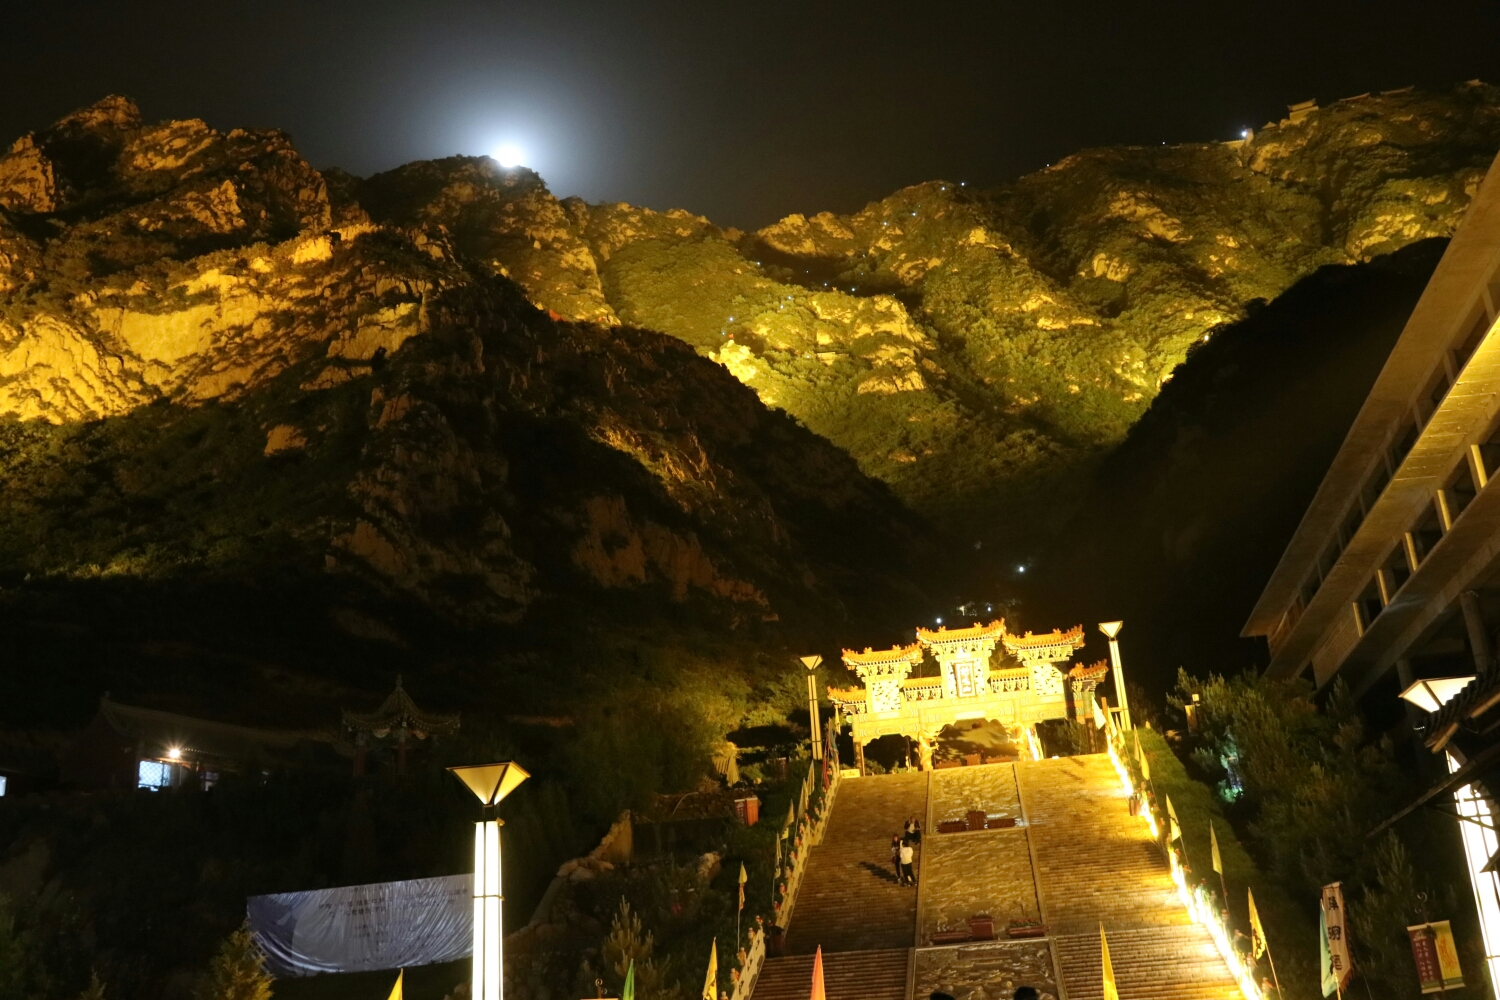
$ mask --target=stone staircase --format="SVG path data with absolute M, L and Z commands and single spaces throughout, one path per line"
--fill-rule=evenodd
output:
M 1025 763 L 1017 767 L 1028 816 L 1039 884 L 1051 933 L 1059 935 L 1096 934 L 1102 921 L 1108 929 L 1190 925 L 1191 918 L 1181 904 L 1164 856 L 1143 821 L 1129 817 L 1117 776 L 1107 756 L 1095 755 Z
M 1194 924 L 1181 903 L 1165 857 L 1143 821 L 1129 816 L 1117 775 L 1107 755 L 1094 755 L 1019 764 L 1016 770 L 1029 818 L 1037 879 L 1068 1000 L 1093 1000 L 1103 997 L 1099 929 L 1103 923 L 1122 1000 L 1229 1000 L 1242 996 L 1206 929 Z
M 1195 925 L 1118 930 L 1105 924 L 1120 1000 L 1241 1000 L 1242 996 L 1205 928 Z M 1056 937 L 1053 941 L 1069 1000 L 1103 1000 L 1100 941 L 1097 926 L 1094 933 Z
M 917 889 L 898 885 L 890 859 L 889 840 L 913 814 L 925 822 L 928 778 L 925 772 L 859 777 L 841 783 L 823 843 L 812 848 L 790 921 L 785 948 L 788 956 L 811 955 L 821 945 L 826 961 L 831 953 L 879 951 L 910 948 L 914 942 Z M 916 868 L 920 877 L 919 847 Z M 757 986 L 757 1000 L 763 996 Z
M 906 1000 L 909 948 L 824 953 L 824 974 L 827 1000 Z M 808 1000 L 814 960 L 812 955 L 797 955 L 766 960 L 754 990 L 754 1000 Z

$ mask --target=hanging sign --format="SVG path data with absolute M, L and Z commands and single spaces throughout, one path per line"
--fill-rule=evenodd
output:
M 1343 990 L 1347 985 L 1353 971 L 1350 952 L 1346 914 L 1340 883 L 1334 883 L 1323 887 L 1320 902 L 1322 988 L 1324 996 Z
M 1444 921 L 1412 925 L 1407 928 L 1423 994 L 1434 993 L 1465 987 L 1450 922 Z

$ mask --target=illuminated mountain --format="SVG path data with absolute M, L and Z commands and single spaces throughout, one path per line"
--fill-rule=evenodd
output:
M 721 229 L 690 213 L 555 200 L 536 176 L 501 175 L 483 160 L 458 158 L 409 165 L 349 188 L 377 218 L 403 224 L 441 222 L 459 247 L 519 282 L 535 302 L 564 316 L 607 324 L 621 321 L 671 334 L 724 365 L 762 398 L 840 446 L 911 505 L 971 539 L 1010 538 L 1067 509 L 1065 485 L 1125 436 L 1193 346 L 1322 266 L 1368 260 L 1424 238 L 1450 234 L 1500 143 L 1500 89 L 1471 83 L 1444 95 L 1406 91 L 1347 100 L 1271 124 L 1243 141 L 1085 151 L 997 190 L 982 192 L 939 181 L 906 188 L 851 215 L 793 215 L 754 234 Z
M 113 97 L 16 143 L 0 167 L 0 435 L 0 609 L 9 621 L 13 664 L 49 663 L 17 714 L 52 696 L 84 712 L 105 685 L 236 704 L 286 668 L 368 684 L 374 670 L 458 659 L 471 682 L 498 683 L 494 657 L 565 643 L 587 650 L 591 628 L 617 633 L 707 629 L 771 644 L 922 602 L 911 571 L 921 563 L 926 528 L 837 448 L 762 403 L 724 369 L 671 337 L 626 326 L 578 324 L 548 318 L 509 283 L 454 249 L 465 234 L 434 225 L 376 226 L 274 132 L 217 132 L 197 121 L 144 125 L 131 102 Z M 491 170 L 487 183 L 527 185 L 530 177 Z M 598 669 L 583 651 L 569 671 Z

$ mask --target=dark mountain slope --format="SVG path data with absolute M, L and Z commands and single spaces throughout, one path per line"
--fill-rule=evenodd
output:
M 1439 259 L 1447 241 L 1431 239 L 1362 265 L 1323 268 L 1239 323 L 1223 327 L 1180 366 L 1139 423 L 1084 489 L 1080 509 L 1056 543 L 1036 550 L 1035 609 L 1092 623 L 1123 617 L 1122 648 L 1132 679 L 1156 691 L 1170 686 L 1177 670 L 1232 672 L 1267 659 L 1263 641 L 1239 639 L 1239 632 Z M 1104 646 L 1095 632 L 1090 646 Z

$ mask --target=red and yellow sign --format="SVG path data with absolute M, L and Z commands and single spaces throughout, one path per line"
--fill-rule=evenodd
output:
M 1464 984 L 1454 939 L 1449 920 L 1408 926 L 1408 931 L 1423 993 L 1427 994 L 1462 988 Z

